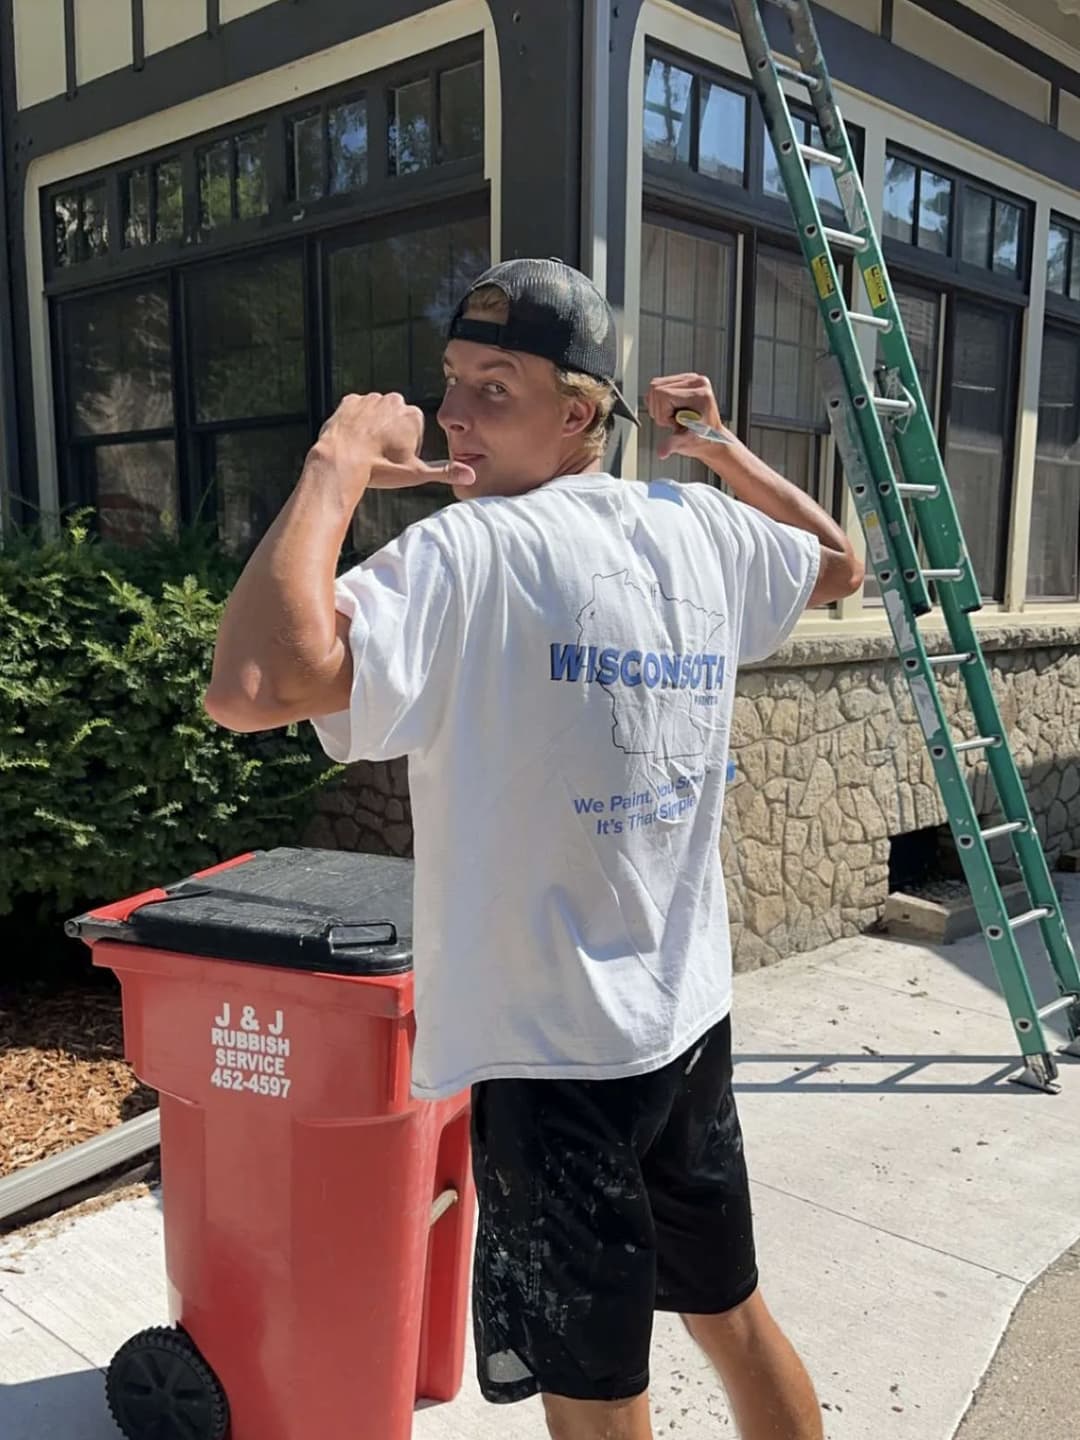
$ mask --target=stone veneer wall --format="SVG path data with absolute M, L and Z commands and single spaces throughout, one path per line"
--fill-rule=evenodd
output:
M 796 638 L 764 664 L 739 672 L 730 746 L 739 774 L 728 795 L 721 848 L 730 902 L 736 968 L 745 970 L 865 929 L 880 918 L 888 891 L 890 837 L 943 823 L 947 820 L 906 684 L 887 636 Z M 1073 628 L 1031 624 L 981 632 L 1001 711 L 1051 861 L 1064 850 L 1080 847 L 1080 632 Z M 401 855 L 412 853 L 406 761 L 352 766 L 340 788 L 326 795 L 304 843 Z M 955 739 L 974 734 L 959 673 L 954 668 L 938 673 Z M 985 762 L 968 759 L 979 814 L 993 814 L 994 793 Z M 949 649 L 944 640 L 930 649 Z

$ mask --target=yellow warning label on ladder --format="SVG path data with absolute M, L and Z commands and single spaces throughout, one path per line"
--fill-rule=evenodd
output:
M 871 305 L 875 309 L 884 307 L 887 303 L 888 295 L 882 268 L 878 266 L 869 266 L 864 272 L 864 282 Z
M 813 259 L 812 267 L 818 291 L 822 299 L 827 299 L 835 293 L 835 289 L 830 272 L 829 257 L 823 254 Z

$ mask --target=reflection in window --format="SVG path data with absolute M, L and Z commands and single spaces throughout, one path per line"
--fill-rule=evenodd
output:
M 57 265 L 68 266 L 104 255 L 108 249 L 108 233 L 105 183 L 103 181 L 78 187 L 53 197 L 54 241 L 54 255 Z
M 442 358 L 449 321 L 463 291 L 489 264 L 489 227 L 487 219 L 467 220 L 403 235 L 341 247 L 330 252 L 327 263 L 327 311 L 329 320 L 331 375 L 329 401 L 332 406 L 347 391 L 399 390 L 433 417 L 444 392 Z M 426 488 L 417 492 L 379 492 L 375 506 L 359 508 L 354 539 L 361 553 L 370 553 L 413 519 L 429 513 L 448 499 L 444 492 Z M 428 453 L 433 458 L 446 454 L 438 431 L 432 424 Z
M 1036 460 L 1027 587 L 1028 597 L 1076 599 L 1080 593 L 1080 335 L 1048 328 L 1044 337 Z
M 820 163 L 808 162 L 807 168 L 812 188 L 820 210 L 842 214 L 842 204 L 836 182 L 836 174 L 832 167 Z M 766 129 L 764 136 L 765 147 L 764 188 L 766 193 L 782 198 L 786 194 L 777 157 L 770 137 Z M 822 133 L 815 123 L 803 117 L 793 116 L 797 138 L 800 142 L 820 150 L 825 148 Z M 854 145 L 854 135 L 849 126 L 849 137 Z
M 130 172 L 125 178 L 122 193 L 124 213 L 123 242 L 126 248 L 147 245 L 151 238 L 150 207 L 150 179 L 148 169 L 142 168 Z
M 646 155 L 660 161 L 690 164 L 691 155 L 692 121 L 690 105 L 693 75 L 667 62 L 653 57 L 649 62 L 646 75 L 644 121 L 644 147 Z
M 642 402 L 639 406 L 642 428 L 639 436 L 637 472 L 640 479 L 665 478 L 681 481 L 707 480 L 710 474 L 701 463 L 679 455 L 660 461 L 656 455 L 663 435 L 655 429 L 644 408 L 644 394 L 655 376 L 693 371 L 710 377 L 720 409 L 729 419 L 731 412 L 731 363 L 734 316 L 734 242 L 726 237 L 702 238 L 662 224 L 646 222 L 643 227 L 639 376 Z
M 1023 214 L 1020 208 L 1000 200 L 995 203 L 994 232 L 994 245 L 992 267 L 995 272 L 1017 277 L 1020 270 L 1020 243 Z
M 183 196 L 182 163 L 178 158 L 161 162 L 153 167 L 155 190 L 154 240 L 159 241 L 181 238 L 183 231 Z
M 324 158 L 323 115 L 320 109 L 293 117 L 288 121 L 287 129 L 289 158 L 289 198 L 302 202 L 310 202 L 322 198 L 324 191 Z
M 236 189 L 236 216 L 240 220 L 257 217 L 268 209 L 266 181 L 266 131 L 261 129 L 239 135 L 235 139 Z
M 483 154 L 483 64 L 478 61 L 445 71 L 440 76 L 440 157 L 443 161 L 465 159 Z
M 1006 466 L 1010 432 L 1009 416 L 1016 397 L 1009 390 L 1015 321 L 1010 313 L 982 308 L 960 300 L 955 306 L 955 334 L 952 359 L 951 396 L 945 462 L 961 524 L 984 597 L 1001 598 L 1003 579 L 1001 560 L 1005 506 L 1007 499 Z
M 767 458 L 770 454 L 783 460 L 785 476 L 823 503 L 820 481 L 820 438 L 827 428 L 817 374 L 817 357 L 827 347 L 811 282 L 802 262 L 785 254 L 762 251 L 758 256 L 751 402 L 752 446 Z
M 208 452 L 207 476 L 212 479 L 217 502 L 218 529 L 223 545 L 235 553 L 246 554 L 256 545 L 280 511 L 295 485 L 304 463 L 309 442 L 306 423 L 248 430 L 209 434 L 204 441 Z
M 964 200 L 963 223 L 964 227 L 962 257 L 966 262 L 989 269 L 993 226 L 993 200 L 991 196 L 979 191 L 968 189 Z
M 62 304 L 62 317 L 70 430 L 76 436 L 120 434 L 169 427 L 173 421 L 170 317 L 167 285 L 157 282 L 70 299 Z
M 144 544 L 163 532 L 174 537 L 179 529 L 179 499 L 174 440 L 170 438 L 93 446 L 85 458 L 93 467 L 93 490 L 98 532 L 102 539 L 129 547 Z
M 306 410 L 305 335 L 301 257 L 295 253 L 277 253 L 252 259 L 234 260 L 192 270 L 185 280 L 196 420 L 201 423 L 273 415 L 300 415 Z
M 700 122 L 698 150 L 698 170 L 702 175 L 742 186 L 745 182 L 747 122 L 748 105 L 747 96 L 702 79 L 699 83 L 700 95 Z
M 346 193 L 360 189 L 367 183 L 368 142 L 366 102 L 362 98 L 331 107 L 328 113 L 329 139 L 330 188 L 332 194 Z
M 434 159 L 432 108 L 432 82 L 426 78 L 390 89 L 390 120 L 389 127 L 390 173 L 398 176 L 416 172 L 431 167 Z
M 915 217 L 916 169 L 913 164 L 894 156 L 887 156 L 886 169 L 883 235 L 911 244 L 913 236 Z
M 232 198 L 230 164 L 230 141 L 223 140 L 198 152 L 198 162 L 200 193 L 200 225 L 204 230 L 228 225 L 232 219 Z
M 919 205 L 919 217 L 917 239 L 917 247 L 947 256 L 951 249 L 951 226 L 953 195 L 953 181 L 928 170 L 922 170 L 920 176 Z
M 1069 284 L 1071 231 L 1066 227 L 1056 223 L 1050 225 L 1048 255 L 1047 288 L 1052 293 L 1063 296 L 1068 294 Z

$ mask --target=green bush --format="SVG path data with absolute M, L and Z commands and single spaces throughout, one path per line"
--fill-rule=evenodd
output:
M 92 540 L 83 517 L 74 517 L 59 540 L 45 541 L 23 534 L 7 538 L 0 549 L 0 916 L 35 907 L 42 925 L 59 925 L 74 907 L 115 899 L 177 878 L 249 848 L 297 842 L 320 788 L 336 770 L 326 762 L 310 728 L 237 736 L 216 726 L 201 708 L 220 612 L 238 567 L 204 531 L 130 551 Z

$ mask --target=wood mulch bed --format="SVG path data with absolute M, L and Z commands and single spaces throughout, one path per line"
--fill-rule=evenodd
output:
M 92 982 L 76 979 L 60 985 L 18 984 L 0 993 L 0 1177 L 53 1155 L 156 1107 L 157 1094 L 139 1083 L 123 1057 L 122 1020 L 119 986 L 99 980 Z

